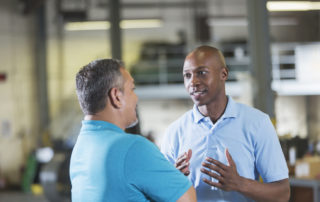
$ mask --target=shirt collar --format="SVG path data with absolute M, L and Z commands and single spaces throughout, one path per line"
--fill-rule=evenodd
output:
M 227 98 L 228 96 L 228 101 L 226 109 L 224 113 L 224 118 L 236 118 L 238 116 L 238 112 L 237 103 L 233 100 L 231 96 L 228 95 Z
M 238 114 L 238 110 L 236 104 L 236 103 L 228 94 L 228 101 L 225 112 L 224 113 L 221 117 L 220 119 L 232 118 L 236 118 Z M 206 117 L 202 115 L 199 111 L 197 106 L 195 104 L 193 107 L 193 113 L 194 121 L 195 123 L 199 123 L 201 121 Z
M 206 117 L 202 115 L 199 111 L 196 105 L 194 105 L 193 108 L 193 113 L 194 121 L 195 123 L 199 123 L 201 120 L 205 118 Z
M 123 133 L 124 131 L 122 129 L 115 125 L 111 123 L 105 121 L 97 120 L 83 120 L 82 123 L 82 129 L 80 130 L 112 130 L 116 132 L 120 132 Z

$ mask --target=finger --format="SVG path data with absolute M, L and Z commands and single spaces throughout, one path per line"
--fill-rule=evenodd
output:
M 207 175 L 216 179 L 221 183 L 223 182 L 223 177 L 222 177 L 219 175 L 206 169 L 203 168 L 202 167 L 201 172 Z
M 186 166 L 180 170 L 184 172 L 189 170 L 190 163 L 188 162 L 186 162 Z
M 218 182 L 213 182 L 205 178 L 201 179 L 207 184 L 211 186 L 216 187 L 221 189 L 222 188 L 222 184 Z
M 230 154 L 228 149 L 226 148 L 225 152 L 227 159 L 228 162 L 230 166 L 234 167 L 235 166 L 235 162 L 233 160 L 231 155 Z
M 185 162 L 180 165 L 175 167 L 179 170 L 181 170 L 188 167 L 189 166 L 189 162 Z
M 189 167 L 186 167 L 180 170 L 180 171 L 184 173 L 187 173 L 185 172 L 189 171 Z
M 181 172 L 186 176 L 188 176 L 190 173 L 189 167 L 188 166 L 184 168 L 179 171 Z
M 206 161 L 207 161 L 212 164 L 214 164 L 219 167 L 223 169 L 224 170 L 228 169 L 227 168 L 227 166 L 219 161 L 211 158 L 212 157 L 206 157 Z
M 192 156 L 192 151 L 193 150 L 189 149 L 187 155 L 187 161 L 191 161 L 190 160 Z
M 202 165 L 207 168 L 211 170 L 215 171 L 221 175 L 224 175 L 225 173 L 225 171 L 219 167 L 213 164 L 208 163 L 204 162 L 203 161 Z
M 186 158 L 187 154 L 185 151 L 184 153 L 177 158 L 177 161 L 183 158 Z
M 180 156 L 177 160 L 175 164 L 176 167 L 181 165 L 182 163 L 186 161 L 187 157 L 186 155 L 181 155 L 183 156 Z

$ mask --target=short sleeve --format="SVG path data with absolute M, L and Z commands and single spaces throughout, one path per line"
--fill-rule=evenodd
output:
M 172 144 L 176 143 L 175 142 L 174 138 L 175 134 L 170 133 L 170 126 L 166 131 L 162 140 L 160 150 L 161 148 L 161 151 L 167 160 L 173 164 L 175 164 L 176 159 L 175 152 L 173 148 Z
M 179 199 L 192 185 L 190 181 L 172 165 L 168 162 L 160 152 L 158 148 L 152 143 L 145 139 L 139 138 L 130 148 L 127 154 L 126 159 L 125 167 L 124 169 L 126 178 L 130 184 L 138 189 L 143 193 L 149 198 L 155 201 L 175 201 Z
M 262 121 L 256 135 L 257 139 L 255 147 L 256 167 L 263 180 L 267 183 L 277 181 L 288 178 L 288 170 L 286 162 L 283 154 L 278 137 L 274 128 L 267 114 Z

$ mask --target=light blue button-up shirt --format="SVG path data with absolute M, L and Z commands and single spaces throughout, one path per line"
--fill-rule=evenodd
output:
M 224 149 L 228 148 L 230 154 L 235 162 L 239 175 L 246 178 L 258 180 L 260 174 L 264 182 L 272 182 L 288 178 L 288 169 L 286 163 L 277 135 L 268 115 L 256 109 L 236 102 L 228 95 L 228 103 L 225 112 L 217 122 L 213 124 L 209 117 L 204 117 L 195 105 L 192 110 L 187 112 L 169 126 L 163 139 L 161 147 L 162 152 L 170 162 L 174 164 L 177 158 L 189 149 L 192 149 L 192 157 L 190 161 L 190 173 L 189 178 L 193 184 L 197 192 L 198 201 L 253 201 L 236 191 L 226 192 L 216 188 L 212 188 L 200 179 L 209 177 L 201 172 L 202 165 L 207 155 L 228 165 Z

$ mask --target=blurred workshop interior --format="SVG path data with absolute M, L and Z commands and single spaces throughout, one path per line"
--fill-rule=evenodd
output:
M 135 80 L 137 94 L 139 98 L 138 107 L 139 125 L 130 131 L 144 136 L 159 146 L 166 127 L 186 111 L 192 108 L 193 104 L 183 85 L 182 68 L 186 53 L 201 44 L 213 45 L 223 51 L 229 71 L 229 77 L 226 85 L 227 94 L 240 102 L 257 108 L 268 114 L 274 123 L 290 171 L 291 201 L 320 201 L 320 1 L 213 0 L 0 0 L 0 7 L 0 160 L 0 201 L 36 201 L 43 202 L 70 201 L 70 184 L 68 170 L 70 153 L 77 138 L 83 116 L 75 95 L 75 74 L 84 65 L 95 59 L 112 57 L 122 59 Z

